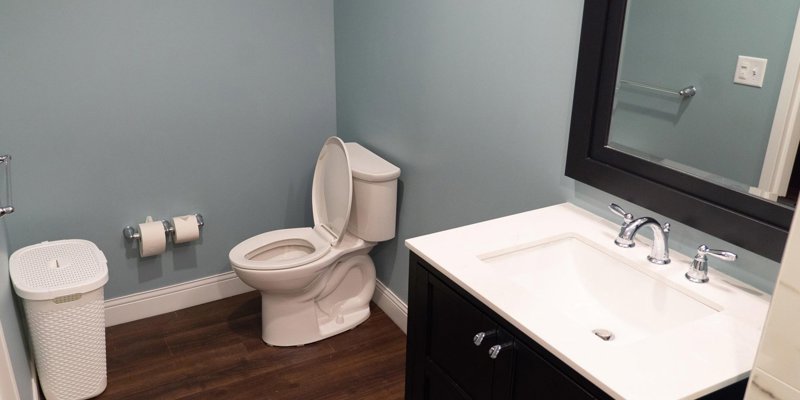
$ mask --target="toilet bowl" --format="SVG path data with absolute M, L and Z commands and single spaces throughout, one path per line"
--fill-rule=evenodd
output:
M 312 205 L 315 227 L 274 230 L 254 236 L 241 242 L 230 251 L 229 258 L 233 270 L 244 283 L 260 291 L 262 298 L 262 340 L 268 344 L 276 346 L 295 346 L 315 342 L 353 328 L 369 317 L 369 305 L 375 286 L 375 268 L 368 253 L 377 243 L 394 237 L 396 205 L 396 183 L 400 173 L 398 168 L 356 143 L 344 143 L 336 136 L 327 139 L 317 160 L 312 187 Z

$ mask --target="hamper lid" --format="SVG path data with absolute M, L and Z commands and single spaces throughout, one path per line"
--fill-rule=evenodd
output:
M 94 243 L 84 240 L 72 239 L 46 242 L 25 247 L 14 252 L 9 259 L 10 276 L 16 293 L 22 298 L 30 300 L 49 300 L 66 295 L 89 292 L 103 286 L 108 280 L 107 259 Z

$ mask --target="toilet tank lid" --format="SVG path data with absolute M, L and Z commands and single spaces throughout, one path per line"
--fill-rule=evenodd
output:
M 351 168 L 353 177 L 361 180 L 375 182 L 382 182 L 396 179 L 400 176 L 401 170 L 396 166 L 390 163 L 359 144 L 354 142 L 345 143 L 350 158 Z

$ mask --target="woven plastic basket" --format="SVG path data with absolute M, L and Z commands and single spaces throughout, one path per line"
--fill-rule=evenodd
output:
M 9 260 L 10 274 L 17 294 L 22 297 L 39 379 L 45 397 L 49 400 L 74 400 L 91 398 L 101 393 L 107 386 L 104 305 L 103 287 L 108 279 L 107 263 L 103 254 L 93 243 L 83 240 L 62 240 L 29 246 L 15 252 Z

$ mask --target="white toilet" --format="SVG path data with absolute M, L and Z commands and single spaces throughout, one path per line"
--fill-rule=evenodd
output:
M 249 238 L 236 246 L 228 253 L 232 268 L 242 281 L 260 291 L 262 298 L 262 340 L 274 346 L 296 346 L 318 341 L 355 327 L 370 316 L 369 305 L 375 286 L 375 268 L 368 253 L 378 242 L 393 239 L 395 231 L 397 185 L 400 169 L 356 143 L 344 143 L 339 137 L 330 137 L 326 141 L 317 160 L 312 187 L 313 228 L 297 228 L 272 231 Z

